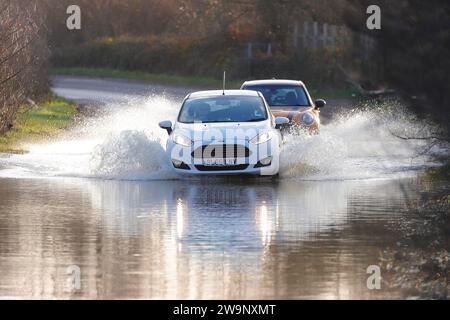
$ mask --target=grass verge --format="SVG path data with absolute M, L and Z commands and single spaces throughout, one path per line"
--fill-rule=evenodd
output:
M 0 152 L 7 153 L 26 153 L 24 146 L 25 143 L 34 142 L 59 134 L 74 121 L 77 111 L 76 105 L 64 99 L 57 97 L 52 97 L 46 102 L 33 106 L 22 106 L 19 110 L 13 126 L 8 132 L 0 136 Z
M 161 84 L 198 87 L 213 88 L 217 89 L 222 87 L 222 80 L 212 78 L 196 76 L 183 76 L 167 74 L 158 74 L 139 71 L 132 71 L 103 68 L 69 67 L 71 68 L 54 68 L 50 71 L 52 75 L 61 75 L 84 76 L 106 78 L 118 78 L 130 80 L 135 80 L 155 82 Z M 239 88 L 243 81 L 231 81 L 227 83 L 227 87 L 237 89 Z
M 428 170 L 423 174 L 421 176 L 422 180 L 430 180 L 432 181 L 440 179 L 445 179 L 450 180 L 450 163 L 447 163 L 447 164 L 441 167 L 435 168 Z
M 171 85 L 183 86 L 200 87 L 208 89 L 222 89 L 222 80 L 213 78 L 194 76 L 185 76 L 166 74 L 157 74 L 139 71 L 131 71 L 103 68 L 68 67 L 64 68 L 54 68 L 50 71 L 52 75 L 81 76 L 108 78 L 118 78 L 132 80 L 148 81 L 162 84 Z M 353 99 L 359 95 L 356 90 L 349 88 L 343 89 L 334 89 L 324 90 L 310 89 L 310 92 L 314 98 L 327 98 L 331 99 L 336 98 L 342 98 Z M 227 89 L 239 89 L 242 84 L 245 80 L 234 80 L 232 81 L 227 81 Z

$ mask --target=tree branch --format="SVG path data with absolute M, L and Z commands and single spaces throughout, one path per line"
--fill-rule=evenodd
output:
M 390 130 L 389 129 L 390 134 L 397 138 L 404 140 L 434 140 L 450 142 L 450 138 L 448 137 L 439 136 L 435 135 L 432 135 L 424 137 L 418 137 L 402 136 L 395 133 Z

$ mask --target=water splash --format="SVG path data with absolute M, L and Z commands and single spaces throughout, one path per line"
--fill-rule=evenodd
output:
M 171 168 L 168 166 L 164 149 L 159 138 L 147 136 L 143 131 L 127 130 L 110 136 L 101 144 L 96 146 L 93 151 L 90 160 L 90 174 L 95 177 L 114 179 L 139 180 L 143 180 L 163 178 L 167 178 L 171 176 Z
M 424 119 L 419 119 L 410 113 L 398 103 L 391 102 L 379 105 L 373 104 L 343 113 L 329 124 L 323 127 L 319 135 L 294 135 L 287 137 L 280 161 L 281 165 L 280 176 L 285 177 L 318 180 L 325 179 L 342 180 L 410 176 L 416 174 L 417 170 L 440 164 L 431 155 L 449 153 L 449 149 L 433 145 L 433 140 L 405 140 L 398 137 L 425 137 L 430 136 L 432 131 L 436 130 L 434 126 Z
M 163 96 L 151 96 L 144 99 L 134 99 L 125 104 L 116 104 L 105 106 L 101 116 L 93 118 L 87 118 L 79 125 L 57 141 L 27 146 L 29 153 L 22 155 L 3 155 L 0 159 L 0 176 L 9 177 L 51 177 L 55 176 L 139 180 L 172 178 L 173 174 L 168 169 L 165 159 L 164 146 L 167 133 L 158 127 L 159 120 L 174 119 L 179 107 L 179 102 L 172 101 Z
M 23 155 L 0 155 L 0 176 L 9 177 L 49 177 L 54 176 L 136 180 L 173 179 L 178 177 L 169 169 L 164 151 L 167 133 L 158 127 L 158 122 L 167 119 L 175 119 L 180 103 L 161 96 L 151 96 L 144 99 L 131 100 L 128 104 L 109 105 L 101 117 L 89 118 L 57 141 L 29 146 L 30 153 Z M 357 111 L 346 111 L 323 127 L 319 135 L 309 135 L 303 134 L 287 136 L 282 150 L 280 176 L 286 178 L 312 180 L 338 180 L 404 176 L 413 174 L 426 167 L 438 165 L 428 154 L 433 153 L 448 153 L 448 149 L 430 148 L 430 141 L 420 140 L 402 140 L 395 136 L 427 136 L 432 128 L 427 122 L 416 118 L 397 104 L 381 105 L 370 104 Z

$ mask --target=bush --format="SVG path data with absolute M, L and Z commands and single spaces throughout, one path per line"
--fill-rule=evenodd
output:
M 256 78 L 285 78 L 302 80 L 317 88 L 321 88 L 345 86 L 339 79 L 339 70 L 337 66 L 337 62 L 340 56 L 338 50 L 320 49 L 322 50 L 299 52 L 295 52 L 288 54 L 276 54 L 271 57 L 261 55 L 252 60 L 250 68 L 250 76 Z
M 56 50 L 53 56 L 53 62 L 56 67 L 73 67 L 110 68 L 123 70 L 142 71 L 153 73 L 167 73 L 171 74 L 220 78 L 223 70 L 227 70 L 231 79 L 265 78 L 286 78 L 301 79 L 317 88 L 346 86 L 338 80 L 337 61 L 343 56 L 338 50 L 324 49 L 300 53 L 275 53 L 272 57 L 264 53 L 258 53 L 250 60 L 245 58 L 245 44 L 225 38 L 209 38 L 201 40 L 188 41 L 182 38 L 174 37 L 135 37 L 123 36 L 116 38 L 102 38 L 91 41 L 78 46 Z

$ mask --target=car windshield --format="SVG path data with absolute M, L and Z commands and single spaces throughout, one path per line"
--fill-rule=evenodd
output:
M 265 106 L 261 97 L 253 96 L 215 96 L 217 97 L 197 98 L 186 100 L 180 112 L 178 121 L 182 123 L 191 123 L 200 122 L 204 123 L 223 122 L 254 122 L 267 120 L 268 116 Z
M 310 106 L 310 104 L 305 91 L 303 87 L 299 85 L 255 85 L 253 86 L 246 86 L 245 89 L 248 90 L 258 91 L 262 93 L 270 107 L 293 107 Z

